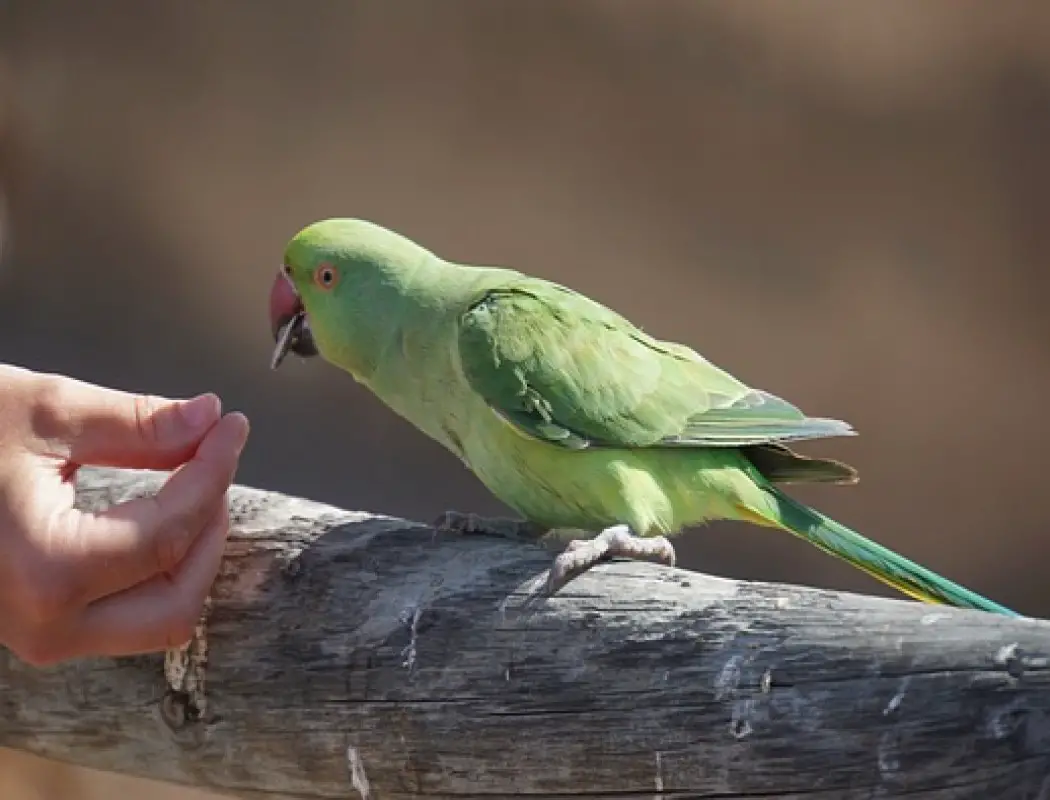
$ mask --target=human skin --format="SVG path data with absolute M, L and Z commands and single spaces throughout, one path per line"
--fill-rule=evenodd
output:
M 210 393 L 182 401 L 115 390 L 60 376 L 0 364 L 0 642 L 28 664 L 45 665 L 77 657 L 127 655 L 161 650 L 188 642 L 220 564 L 229 524 L 226 498 L 250 429 L 246 417 L 238 412 L 223 415 L 219 398 Z M 134 499 L 94 514 L 74 508 L 76 470 L 82 465 L 174 470 L 155 497 Z

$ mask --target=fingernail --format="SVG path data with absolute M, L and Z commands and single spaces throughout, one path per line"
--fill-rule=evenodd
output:
M 196 429 L 202 428 L 218 419 L 221 411 L 221 402 L 215 394 L 207 393 L 195 397 L 181 404 L 180 409 L 184 418 L 191 428 Z
M 250 424 L 246 416 L 240 412 L 231 412 L 230 416 L 239 418 L 241 421 L 241 434 L 236 447 L 236 451 L 239 456 L 246 445 L 250 430 Z

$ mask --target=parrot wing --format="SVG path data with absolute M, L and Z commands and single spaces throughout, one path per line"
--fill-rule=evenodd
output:
M 499 415 L 530 436 L 573 449 L 592 447 L 735 447 L 854 434 L 846 422 L 808 417 L 789 403 L 769 393 L 750 388 L 687 347 L 654 339 L 608 308 L 572 290 L 544 281 L 530 279 L 485 292 L 459 319 L 458 352 L 462 371 L 473 390 Z

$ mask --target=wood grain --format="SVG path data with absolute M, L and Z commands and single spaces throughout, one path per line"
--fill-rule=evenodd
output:
M 187 655 L 84 660 L 38 671 L 0 650 L 0 745 L 101 769 L 189 785 L 244 798 L 502 797 L 520 794 L 554 797 L 855 798 L 1050 798 L 1050 623 L 790 586 L 740 582 L 651 565 L 614 563 L 596 568 L 550 599 L 539 595 L 551 554 L 540 547 L 485 537 L 459 537 L 406 521 L 354 512 L 238 486 L 230 495 L 235 527 L 199 638 Z M 147 472 L 81 470 L 80 504 L 93 509 L 155 491 L 162 476 Z

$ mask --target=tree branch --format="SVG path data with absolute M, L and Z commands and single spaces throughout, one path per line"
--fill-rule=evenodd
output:
M 650 565 L 615 563 L 592 570 L 551 600 L 539 594 L 551 554 L 538 547 L 485 537 L 458 537 L 404 521 L 356 513 L 239 486 L 230 494 L 235 530 L 199 636 L 182 656 L 87 660 L 38 671 L 0 651 L 0 744 L 87 766 L 201 787 L 243 798 L 373 798 L 537 795 L 563 797 L 864 798 L 1050 798 L 1050 623 L 790 586 L 738 582 Z M 83 507 L 98 508 L 156 490 L 161 476 L 144 472 L 82 470 L 79 491 Z

